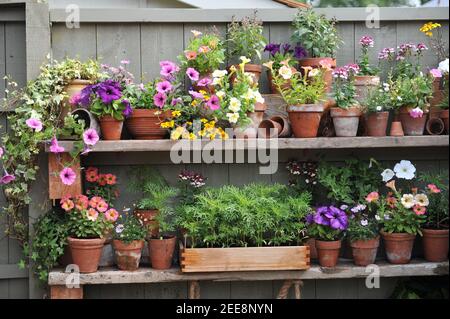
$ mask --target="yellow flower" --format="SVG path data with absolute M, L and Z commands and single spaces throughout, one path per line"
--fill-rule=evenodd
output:
M 197 137 L 194 133 L 190 133 L 189 135 L 189 139 L 192 140 L 196 140 L 197 138 Z
M 231 98 L 230 100 L 230 104 L 229 108 L 232 112 L 236 113 L 236 112 L 240 111 L 242 103 L 236 98 Z
M 174 140 L 179 140 L 181 136 L 185 129 L 182 127 L 177 127 L 176 129 L 172 131 L 171 135 L 171 139 Z
M 173 128 L 174 126 L 174 122 L 173 120 L 171 121 L 161 123 L 161 128 L 166 129 Z
M 188 126 L 192 126 L 193 123 L 191 121 L 187 121 L 186 124 Z
M 204 137 L 206 135 L 206 131 L 204 130 L 202 130 L 198 132 L 198 134 L 200 137 Z
M 194 107 L 196 107 L 198 105 L 198 101 L 197 100 L 193 100 L 195 101 L 192 101 L 191 105 Z
M 206 122 L 207 124 L 208 120 L 204 118 L 203 118 L 199 121 L 201 121 L 201 123 L 205 124 Z
M 241 56 L 240 59 L 244 65 L 250 63 L 251 61 L 251 60 L 244 56 Z
M 441 27 L 441 24 L 432 22 L 427 22 L 429 23 L 425 23 L 419 30 L 426 35 L 426 36 L 431 37 L 433 36 L 433 32 L 430 32 L 433 30 Z
M 173 117 L 177 117 L 181 116 L 181 112 L 179 111 L 172 111 L 172 115 Z

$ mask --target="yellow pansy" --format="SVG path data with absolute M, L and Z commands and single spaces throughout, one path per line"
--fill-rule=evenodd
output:
M 181 112 L 179 111 L 172 111 L 172 115 L 173 117 L 177 117 L 181 116 Z
M 164 129 L 166 129 L 173 128 L 174 126 L 174 122 L 173 120 L 171 121 L 161 123 L 161 127 Z
M 201 123 L 205 124 L 206 122 L 207 124 L 208 120 L 204 118 L 203 118 L 199 121 L 201 121 Z
M 198 105 L 198 101 L 197 100 L 193 100 L 195 101 L 192 101 L 191 105 L 194 107 L 196 107 Z
M 197 137 L 194 133 L 190 133 L 189 135 L 189 139 L 192 140 L 196 140 L 197 138 Z

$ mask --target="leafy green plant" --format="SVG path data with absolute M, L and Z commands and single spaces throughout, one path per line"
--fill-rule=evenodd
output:
M 371 65 L 369 57 L 369 48 L 372 48 L 374 45 L 374 41 L 372 37 L 368 36 L 362 36 L 359 42 L 361 46 L 361 55 L 359 60 L 358 63 L 360 70 L 359 74 L 365 76 L 375 76 L 379 73 L 379 69 L 378 68 Z
M 146 239 L 147 234 L 147 230 L 142 223 L 140 219 L 131 214 L 132 215 L 127 214 L 121 215 L 116 222 L 113 234 L 113 238 L 121 241 L 126 244 L 130 244 L 134 241 L 138 241 Z
M 391 100 L 390 85 L 387 83 L 381 83 L 378 87 L 372 88 L 369 92 L 367 97 L 364 103 L 364 111 L 367 113 L 373 113 L 389 111 L 393 108 L 393 103 L 392 105 Z
M 375 216 L 371 216 L 366 212 L 360 212 L 353 215 L 353 217 L 349 219 L 349 226 L 346 234 L 351 242 L 362 240 L 362 241 L 371 240 L 379 236 L 379 225 L 378 221 L 373 217 Z
M 355 77 L 359 70 L 359 66 L 354 64 L 350 64 L 345 66 L 337 68 L 333 71 L 334 82 L 333 83 L 333 95 L 336 102 L 337 107 L 344 109 L 348 109 L 352 107 L 359 106 L 359 104 L 356 99 L 357 95 L 355 83 Z
M 400 102 L 397 106 L 407 106 L 415 108 L 419 108 L 423 111 L 426 111 L 429 107 L 429 102 L 432 97 L 433 92 L 432 85 L 433 80 L 431 76 L 427 75 L 419 75 L 414 77 L 400 77 L 395 81 L 396 91 Z
M 427 183 L 427 189 L 429 201 L 429 205 L 427 209 L 426 220 L 424 227 L 434 229 L 449 229 L 449 188 L 445 181 L 448 181 L 448 170 L 446 173 L 442 174 L 420 173 L 418 179 L 419 181 Z
M 238 58 L 242 56 L 245 56 L 254 62 L 261 61 L 262 53 L 267 43 L 267 39 L 263 36 L 263 28 L 262 21 L 258 20 L 255 13 L 254 18 L 244 17 L 241 21 L 237 21 L 234 17 L 228 27 L 227 40 L 229 44 L 229 59 Z
M 291 38 L 294 43 L 299 43 L 310 53 L 311 57 L 335 57 L 336 52 L 342 42 L 339 37 L 336 27 L 336 20 L 328 20 L 325 15 L 317 13 L 311 9 L 300 9 L 293 21 L 294 31 Z

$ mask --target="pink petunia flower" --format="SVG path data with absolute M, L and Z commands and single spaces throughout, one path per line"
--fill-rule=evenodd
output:
M 68 197 L 61 199 L 60 203 L 63 210 L 67 212 L 71 211 L 75 206 L 74 202 Z
M 96 144 L 99 140 L 100 139 L 98 134 L 96 130 L 94 129 L 87 129 L 83 134 L 83 140 L 86 145 L 92 146 Z
M 210 99 L 208 100 L 207 105 L 209 109 L 214 111 L 220 109 L 220 100 L 216 95 L 212 95 Z
M 201 79 L 200 79 L 197 84 L 200 87 L 206 87 L 212 83 L 212 80 L 210 78 L 206 77 Z
M 154 103 L 157 107 L 162 108 L 165 106 L 167 100 L 167 96 L 163 93 L 157 93 L 154 97 L 153 99 Z
M 50 152 L 55 154 L 64 153 L 65 150 L 64 147 L 59 146 L 58 142 L 55 135 L 55 137 L 53 137 L 51 141 Z
M 26 123 L 28 127 L 32 129 L 36 132 L 38 132 L 42 131 L 43 127 L 43 126 L 42 122 L 38 119 L 34 118 L 29 118 L 31 119 L 26 120 Z
M 434 78 L 442 78 L 442 74 L 440 70 L 438 69 L 432 69 L 431 68 L 430 73 Z
M 95 196 L 90 199 L 89 204 L 92 208 L 97 208 L 98 203 L 104 200 L 102 198 L 98 196 Z
M 162 93 L 167 93 L 171 91 L 173 87 L 171 83 L 168 81 L 162 81 L 157 84 L 156 87 L 157 92 Z
M 426 212 L 426 207 L 424 207 L 419 205 L 415 205 L 413 209 L 413 211 L 416 213 L 414 214 L 421 216 L 419 215 L 424 215 Z
M 119 216 L 119 214 L 116 210 L 112 208 L 105 212 L 105 216 L 106 220 L 110 221 L 111 222 L 116 222 Z
M 427 186 L 428 188 L 431 192 L 432 193 L 441 193 L 441 190 L 434 184 L 430 184 Z
M 199 72 L 197 71 L 193 68 L 189 68 L 186 70 L 186 74 L 192 82 L 193 80 L 194 82 L 199 80 Z
M 199 99 L 203 100 L 204 98 L 203 94 L 192 90 L 190 90 L 189 93 L 194 99 Z
M 75 182 L 77 176 L 76 174 L 71 168 L 67 167 L 61 171 L 59 176 L 63 184 L 66 185 L 70 186 L 71 185 Z
M 378 200 L 379 198 L 379 193 L 377 192 L 372 192 L 366 197 L 366 201 L 369 203 L 371 203 Z
M 412 109 L 409 113 L 411 117 L 416 119 L 419 118 L 423 117 L 424 113 L 419 107 Z
M 4 154 L 4 150 L 1 146 L 0 148 L 0 158 L 2 158 Z
M 0 180 L 0 184 L 1 184 L 5 185 L 10 183 L 14 181 L 16 178 L 15 176 L 10 174 L 5 170 L 5 174 L 4 175 Z

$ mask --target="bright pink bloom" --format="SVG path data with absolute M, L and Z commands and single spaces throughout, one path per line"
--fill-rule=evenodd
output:
M 412 109 L 409 113 L 411 117 L 417 119 L 415 118 L 419 118 L 423 117 L 424 113 L 419 107 Z
M 113 222 L 117 221 L 118 217 L 119 217 L 119 213 L 114 209 L 109 209 L 105 214 L 105 218 L 109 221 Z
M 163 93 L 157 93 L 153 98 L 155 106 L 156 106 L 162 109 L 165 105 L 167 100 L 167 96 Z
M 195 99 L 199 99 L 203 100 L 204 98 L 203 94 L 192 90 L 188 92 L 190 93 L 189 94 Z
M 157 82 L 156 88 L 157 92 L 162 93 L 167 93 L 171 91 L 173 87 L 169 81 L 163 81 L 158 83 Z
M 441 190 L 434 184 L 430 184 L 427 186 L 429 190 L 433 193 L 441 193 Z
M 87 196 L 83 195 L 77 195 L 75 199 L 75 208 L 78 210 L 84 210 L 88 208 L 89 204 L 89 200 Z
M 51 141 L 50 152 L 55 153 L 53 154 L 63 153 L 65 151 L 64 147 L 59 146 L 58 142 L 55 135 L 55 137 L 53 137 Z
M 206 77 L 198 81 L 197 85 L 200 87 L 206 87 L 212 83 L 212 80 L 210 78 Z
M 93 208 L 97 208 L 99 202 L 103 201 L 103 199 L 101 197 L 97 196 L 90 198 L 89 205 Z
M 193 68 L 189 68 L 186 70 L 186 74 L 192 82 L 193 80 L 194 82 L 199 80 L 199 72 L 197 71 Z
M 364 47 L 373 47 L 374 45 L 374 41 L 372 37 L 368 36 L 363 36 L 360 40 L 360 44 Z
M 419 205 L 415 205 L 413 209 L 413 211 L 414 211 L 416 215 L 424 215 L 426 212 L 426 207 L 421 206 Z
M 4 150 L 1 146 L 0 148 L 0 158 L 2 158 L 4 154 Z
M 107 203 L 105 202 L 107 201 L 101 200 L 102 201 L 98 202 L 97 207 L 96 207 L 99 212 L 103 212 L 102 213 L 107 211 L 109 207 Z
M 378 201 L 379 197 L 379 193 L 377 192 L 372 192 L 366 197 L 366 201 L 370 203 L 375 202 L 373 201 Z
M 71 185 L 75 182 L 77 176 L 76 174 L 71 168 L 67 167 L 61 171 L 59 176 L 63 184 L 66 185 L 70 186 Z
M 87 129 L 83 134 L 83 140 L 86 145 L 94 146 L 99 140 L 100 139 L 98 134 L 96 130 L 94 129 Z
M 42 122 L 38 119 L 34 118 L 29 118 L 31 119 L 26 120 L 26 123 L 28 127 L 38 132 L 42 131 L 43 127 L 43 126 Z
M 212 95 L 210 99 L 208 100 L 207 105 L 208 106 L 210 110 L 214 111 L 220 109 L 220 100 L 216 95 Z
M 129 65 L 130 63 L 130 61 L 128 60 L 123 60 L 122 59 L 121 64 L 125 65 Z
M 438 69 L 432 69 L 431 68 L 430 73 L 434 78 L 442 78 L 442 74 L 440 70 Z

